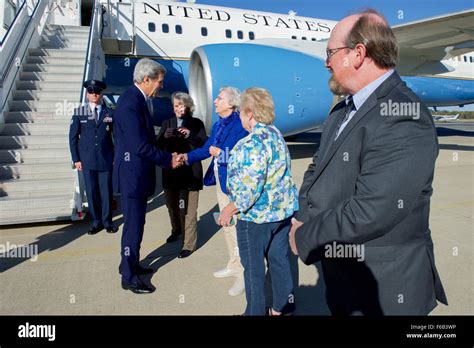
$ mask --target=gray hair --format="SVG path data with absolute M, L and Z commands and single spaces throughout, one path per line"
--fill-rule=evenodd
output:
M 224 92 L 227 98 L 227 100 L 230 106 L 235 110 L 239 110 L 241 98 L 241 95 L 240 90 L 234 87 L 226 86 L 220 89 L 220 92 Z
M 174 92 L 171 97 L 171 100 L 173 104 L 175 100 L 181 102 L 185 107 L 190 115 L 192 115 L 195 109 L 195 107 L 194 102 L 192 98 L 189 94 L 182 92 Z
M 138 61 L 135 67 L 133 77 L 133 81 L 136 83 L 142 83 L 146 76 L 152 79 L 157 79 L 159 75 L 165 75 L 167 71 L 165 67 L 153 60 L 147 58 L 143 58 Z

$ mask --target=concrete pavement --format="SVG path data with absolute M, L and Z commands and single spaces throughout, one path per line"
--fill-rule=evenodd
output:
M 150 279 L 157 290 L 151 295 L 137 295 L 121 289 L 118 271 L 121 229 L 117 234 L 109 234 L 103 231 L 93 237 L 86 234 L 90 222 L 37 224 L 3 227 L 0 231 L 0 245 L 30 244 L 37 247 L 39 255 L 36 261 L 18 258 L 0 259 L 0 279 L 2 286 L 0 297 L 0 314 L 62 314 L 66 315 L 83 314 L 204 315 L 230 315 L 243 313 L 245 306 L 245 295 L 231 297 L 226 293 L 233 283 L 234 278 L 216 279 L 211 273 L 225 266 L 227 259 L 224 237 L 214 222 L 212 212 L 217 211 L 215 188 L 211 187 L 201 191 L 199 206 L 199 227 L 198 250 L 186 259 L 178 259 L 179 243 L 165 244 L 171 229 L 162 191 L 149 204 L 141 253 L 143 266 L 150 266 L 156 271 Z M 449 306 L 439 305 L 431 314 L 438 315 L 473 314 L 473 282 L 474 140 L 474 126 L 467 125 L 461 129 L 439 124 L 440 153 L 436 168 L 430 224 L 434 241 L 437 266 L 449 300 Z M 291 258 L 298 314 L 329 315 L 324 299 L 324 282 L 318 275 L 318 266 L 306 266 L 294 257 Z M 293 176 L 299 188 L 319 138 L 319 132 L 309 132 L 288 143 L 292 156 Z M 114 217 L 116 224 L 122 224 L 122 216 Z

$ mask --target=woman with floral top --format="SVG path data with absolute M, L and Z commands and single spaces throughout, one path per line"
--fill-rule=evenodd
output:
M 227 190 L 231 201 L 221 212 L 219 223 L 224 226 L 231 224 L 233 215 L 237 214 L 237 239 L 242 264 L 244 268 L 244 275 L 247 305 L 244 315 L 272 315 L 291 314 L 294 309 L 293 285 L 288 258 L 288 236 L 291 225 L 291 217 L 298 208 L 298 192 L 291 175 L 291 161 L 288 149 L 281 133 L 273 124 L 275 116 L 273 99 L 267 90 L 258 88 L 250 88 L 242 93 L 240 118 L 243 126 L 250 134 L 238 142 L 232 151 L 228 166 Z M 273 306 L 266 310 L 264 289 L 265 279 L 265 258 L 267 261 L 272 280 Z

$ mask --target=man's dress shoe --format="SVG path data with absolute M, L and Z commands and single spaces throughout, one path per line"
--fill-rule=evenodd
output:
M 107 227 L 106 226 L 106 231 L 109 233 L 116 233 L 118 231 L 118 227 L 114 226 L 116 225 L 112 225 Z
M 122 288 L 125 290 L 129 290 L 137 294 L 147 294 L 155 292 L 155 288 L 148 285 L 139 280 L 138 282 L 130 284 L 123 281 L 122 282 Z
M 93 235 L 97 233 L 103 229 L 103 226 L 92 226 L 88 231 L 89 236 L 90 235 Z

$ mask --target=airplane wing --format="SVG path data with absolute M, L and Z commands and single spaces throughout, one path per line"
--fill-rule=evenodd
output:
M 400 61 L 398 69 L 403 75 L 436 74 L 448 72 L 453 69 L 439 61 L 470 52 L 474 50 L 474 9 L 464 11 L 398 25 L 393 27 L 393 29 L 398 41 L 400 49 Z

